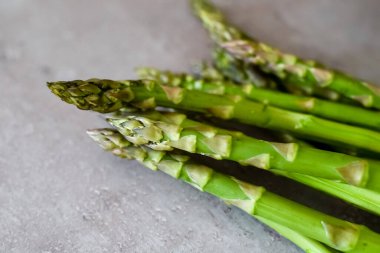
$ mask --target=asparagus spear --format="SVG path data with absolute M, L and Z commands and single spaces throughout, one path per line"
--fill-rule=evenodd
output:
M 152 150 L 146 147 L 133 146 L 114 130 L 104 129 L 106 130 L 92 130 L 87 133 L 104 148 L 121 157 L 138 160 L 149 168 L 155 170 L 159 169 L 173 177 L 183 180 L 198 189 L 209 193 L 227 202 L 240 208 L 251 215 L 275 227 L 293 230 L 295 234 L 287 234 L 288 238 L 303 246 L 312 247 L 318 253 L 320 249 L 328 253 L 328 249 L 312 240 L 318 241 L 343 252 L 378 252 L 380 248 L 380 236 L 364 226 L 347 222 L 311 209 L 269 192 L 262 187 L 249 184 L 217 172 L 208 167 L 193 162 L 186 156 Z M 308 241 L 308 245 L 300 240 L 301 236 Z
M 294 173 L 298 173 L 335 180 L 375 190 L 380 190 L 380 161 L 365 160 L 357 157 L 297 145 L 296 143 L 278 143 L 259 140 L 234 131 L 230 131 L 188 119 L 185 114 L 154 111 L 145 113 L 133 113 L 109 115 L 107 120 L 131 141 L 137 144 L 146 144 L 153 148 L 168 150 L 175 148 L 181 149 L 189 152 L 203 154 L 218 159 L 229 159 L 245 165 L 252 165 L 264 169 L 276 169 Z
M 285 176 L 344 200 L 361 208 L 380 215 L 380 196 L 378 192 L 321 178 L 316 178 L 305 174 L 329 177 L 336 180 L 355 184 L 347 178 L 352 177 L 359 178 L 362 168 L 356 167 L 356 175 L 352 166 L 357 166 L 364 161 L 357 158 L 330 152 L 317 150 L 304 146 L 298 147 L 295 143 L 283 144 L 267 142 L 248 137 L 238 132 L 234 132 L 221 129 L 187 119 L 185 115 L 176 113 L 169 113 L 150 112 L 142 114 L 134 114 L 108 116 L 108 121 L 113 125 L 132 142 L 139 145 L 144 144 L 154 149 L 163 150 L 171 150 L 175 148 L 194 153 L 206 155 L 218 159 L 229 159 L 245 165 L 252 165 L 264 169 L 270 169 L 273 173 Z M 378 189 L 378 180 L 372 173 L 372 181 L 371 185 L 365 183 L 367 171 L 361 175 L 363 180 L 362 185 L 372 189 Z M 287 156 L 284 152 L 290 153 L 297 152 L 293 161 L 285 161 Z M 370 161 L 371 170 L 376 171 L 379 167 L 379 162 Z M 331 177 L 331 171 L 339 171 L 336 173 Z M 304 168 L 310 168 L 311 172 Z
M 273 229 L 282 236 L 286 238 L 292 242 L 300 248 L 305 252 L 308 253 L 328 253 L 339 252 L 331 248 L 327 248 L 326 246 L 321 243 L 317 241 L 304 236 L 297 232 L 281 225 L 260 217 L 254 217 L 266 225 L 272 228 Z
M 197 79 L 190 75 L 183 73 L 175 73 L 168 71 L 162 71 L 152 68 L 138 68 L 137 72 L 140 78 L 154 80 L 164 85 L 176 86 L 191 90 L 196 90 L 208 93 L 223 95 L 237 95 L 244 96 L 251 100 L 289 110 L 316 115 L 325 118 L 333 120 L 378 130 L 380 130 L 380 114 L 377 112 L 354 106 L 324 100 L 311 97 L 298 96 L 267 89 L 257 88 L 255 84 L 246 83 L 241 87 L 227 81 Z
M 335 142 L 349 145 L 376 152 L 380 152 L 380 133 L 370 130 L 343 124 L 323 119 L 310 115 L 293 112 L 273 107 L 245 99 L 240 96 L 223 96 L 175 87 L 166 86 L 150 80 L 122 81 L 92 79 L 85 81 L 78 80 L 65 82 L 54 82 L 47 84 L 52 92 L 68 103 L 76 105 L 80 109 L 102 112 L 112 112 L 124 107 L 135 107 L 144 109 L 153 108 L 157 106 L 169 107 L 208 114 L 223 119 L 236 119 L 241 122 L 275 130 L 287 131 L 300 135 L 305 138 L 328 143 Z
M 209 33 L 212 39 L 220 46 L 224 46 L 224 43 L 241 40 L 253 41 L 254 43 L 255 40 L 251 38 L 235 27 L 229 24 L 218 9 L 207 0 L 192 0 L 192 5 L 195 15 L 202 21 L 203 25 Z M 238 76 L 243 76 L 250 72 L 250 70 L 255 68 L 254 65 L 249 62 L 244 63 L 240 61 L 235 61 L 231 60 L 231 57 L 226 56 L 225 51 L 220 50 L 218 55 L 214 58 L 217 66 L 218 66 L 229 76 L 233 75 L 233 71 Z M 340 99 L 339 93 L 325 87 L 299 85 L 298 83 L 288 83 L 289 80 L 284 80 L 284 85 L 289 92 L 301 95 L 310 95 L 312 94 L 323 97 L 330 100 L 336 100 Z M 237 80 L 234 77 L 233 80 Z
M 219 11 L 207 1 L 201 1 L 197 0 L 192 2 L 192 5 L 194 12 L 201 20 L 215 42 L 219 43 L 233 40 L 248 39 L 249 37 L 235 27 L 229 25 L 220 11 Z M 217 67 L 229 78 L 239 82 L 254 81 L 255 84 L 261 87 L 274 87 L 275 83 L 265 80 L 258 71 L 255 71 L 253 65 L 248 65 L 243 61 L 236 59 L 225 52 L 225 50 L 219 47 L 216 47 L 213 54 L 214 61 Z
M 380 109 L 380 92 L 378 88 L 365 82 L 335 70 L 329 69 L 315 62 L 303 60 L 293 55 L 283 53 L 265 44 L 246 40 L 237 40 L 223 44 L 224 48 L 233 55 L 238 58 L 261 67 L 265 71 L 274 74 L 286 82 L 294 84 L 302 85 L 306 87 L 327 87 L 348 98 L 358 102 L 364 106 Z
M 251 83 L 257 87 L 268 88 L 272 89 L 276 88 L 277 84 L 272 80 L 266 77 L 256 69 L 252 65 L 245 62 L 237 59 L 230 55 L 225 50 L 217 47 L 213 51 L 213 62 L 218 71 L 220 71 L 224 76 L 233 81 L 240 84 L 245 83 Z
M 238 29 L 228 24 L 228 23 L 220 11 L 213 6 L 209 1 L 201 0 L 192 0 L 191 2 L 193 10 L 195 15 L 199 17 L 203 24 L 205 28 L 209 31 L 210 35 L 215 42 L 220 43 L 228 41 L 244 39 L 248 39 L 248 36 Z

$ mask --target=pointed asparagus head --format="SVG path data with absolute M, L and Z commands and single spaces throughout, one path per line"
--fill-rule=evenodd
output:
M 119 132 L 123 134 L 128 140 L 137 145 L 147 144 L 150 142 L 155 142 L 159 141 L 163 138 L 162 131 L 156 127 L 148 120 L 144 118 L 135 117 L 131 116 L 120 117 L 112 117 L 112 116 L 106 119 L 111 125 L 117 128 Z
M 52 92 L 66 102 L 74 105 L 83 110 L 91 110 L 103 113 L 112 112 L 117 110 L 123 107 L 130 106 L 135 97 L 133 92 L 130 86 L 140 86 L 147 87 L 153 85 L 153 81 L 147 80 L 116 81 L 104 79 L 90 79 L 88 80 L 60 81 L 56 82 L 49 82 L 48 87 Z
M 147 155 L 145 150 L 141 147 L 137 147 L 135 146 L 121 135 L 117 130 L 113 129 L 104 128 L 102 129 L 96 129 L 88 130 L 87 133 L 91 138 L 101 146 L 104 150 L 112 152 L 113 154 L 122 158 L 135 159 L 139 161 L 143 161 Z
M 133 145 L 123 137 L 120 133 L 113 129 L 103 128 L 101 129 L 93 129 L 87 130 L 87 134 L 104 149 L 107 150 L 111 150 L 117 148 L 123 148 Z
M 229 25 L 222 14 L 210 1 L 206 0 L 192 0 L 192 5 L 194 13 L 201 21 L 203 25 L 208 31 L 213 40 L 218 43 L 235 39 L 240 39 L 246 35 L 242 35 L 244 34 L 234 27 Z
M 195 152 L 196 146 L 196 141 L 197 137 L 194 135 L 181 136 L 181 132 L 183 129 L 180 125 L 187 117 L 183 114 L 171 112 L 163 113 L 156 111 L 150 111 L 152 112 L 134 113 L 119 115 L 110 115 L 107 120 L 112 126 L 116 127 L 121 134 L 123 134 L 126 139 L 137 145 L 145 145 L 155 150 L 163 150 L 167 151 L 172 150 L 175 148 L 191 152 Z M 206 128 L 202 129 L 207 132 Z

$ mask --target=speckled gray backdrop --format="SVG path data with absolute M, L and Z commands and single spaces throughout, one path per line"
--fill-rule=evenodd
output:
M 134 78 L 133 70 L 135 66 L 146 65 L 177 70 L 187 70 L 192 63 L 209 58 L 210 41 L 199 24 L 191 15 L 186 1 L 166 0 L 79 0 L 0 0 L 0 252 L 269 252 L 273 253 L 298 252 L 297 248 L 237 209 L 228 207 L 217 200 L 165 175 L 144 169 L 133 162 L 124 161 L 103 152 L 85 135 L 85 129 L 104 125 L 96 114 L 80 111 L 59 101 L 44 85 L 47 80 L 99 77 L 106 78 Z M 288 51 L 307 57 L 315 58 L 366 79 L 380 83 L 380 33 L 379 2 L 368 0 L 303 0 L 242 0 L 236 1 L 218 0 L 218 4 L 234 22 L 256 37 Z

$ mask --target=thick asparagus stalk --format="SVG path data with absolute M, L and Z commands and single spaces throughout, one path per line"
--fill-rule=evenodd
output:
M 119 81 L 93 79 L 85 81 L 78 80 L 66 82 L 55 82 L 47 84 L 52 92 L 68 103 L 76 105 L 80 109 L 91 110 L 102 112 L 112 112 L 124 107 L 135 107 L 145 109 L 154 108 L 156 105 L 166 107 L 204 113 L 223 119 L 236 119 L 240 122 L 274 130 L 286 131 L 301 135 L 305 138 L 328 143 L 335 142 L 349 145 L 376 152 L 380 152 L 380 133 L 370 130 L 343 124 L 319 118 L 312 115 L 302 114 L 273 107 L 260 103 L 248 100 L 239 96 L 223 96 L 175 87 L 160 85 L 156 82 L 148 80 L 130 81 Z
M 267 89 L 256 88 L 254 84 L 246 83 L 241 87 L 227 81 L 221 81 L 198 79 L 190 75 L 183 73 L 175 73 L 168 71 L 162 71 L 152 68 L 139 68 L 137 71 L 140 78 L 154 80 L 164 85 L 180 87 L 191 90 L 196 90 L 208 93 L 223 95 L 237 95 L 244 96 L 252 100 L 285 109 L 293 111 L 311 114 L 336 121 L 342 122 L 365 127 L 380 130 L 380 114 L 377 112 L 354 106 L 324 100 L 311 97 L 298 96 Z
M 238 132 L 220 129 L 210 125 L 187 119 L 186 115 L 178 113 L 160 112 L 155 111 L 144 113 L 129 113 L 118 115 L 109 115 L 107 120 L 121 132 L 128 140 L 137 144 L 144 144 L 155 149 L 171 150 L 173 147 L 193 153 L 198 153 L 218 159 L 229 159 L 245 165 L 252 165 L 262 169 L 274 169 L 294 173 L 299 173 L 339 181 L 373 190 L 380 191 L 380 161 L 367 160 L 343 154 L 320 150 L 304 146 L 300 146 L 295 143 L 278 143 L 263 141 L 250 137 Z
M 300 241 L 300 237 L 306 239 L 310 238 L 307 246 L 311 246 L 316 250 L 323 245 L 319 244 L 313 245 L 309 243 L 315 240 L 324 243 L 329 246 L 344 252 L 376 252 L 380 250 L 380 235 L 373 232 L 364 226 L 355 224 L 332 217 L 283 198 L 267 191 L 262 187 L 249 184 L 217 172 L 208 167 L 192 162 L 188 157 L 180 155 L 167 153 L 162 151 L 155 151 L 145 147 L 137 146 L 133 146 L 114 130 L 93 130 L 88 132 L 90 136 L 104 148 L 121 157 L 138 160 L 149 168 L 155 170 L 159 169 L 173 177 L 180 179 L 190 184 L 199 190 L 207 192 L 223 200 L 228 203 L 236 206 L 253 216 L 258 218 L 272 226 L 279 226 L 292 230 L 297 233 L 294 241 L 302 246 L 304 242 Z M 292 240 L 292 234 L 286 234 Z M 322 248 L 323 250 L 328 252 L 327 248 Z

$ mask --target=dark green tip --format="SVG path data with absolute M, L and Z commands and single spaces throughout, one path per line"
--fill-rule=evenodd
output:
M 133 91 L 131 90 L 131 86 L 140 84 L 146 86 L 146 81 L 116 81 L 104 79 L 91 79 L 87 80 L 80 80 L 68 81 L 50 82 L 47 84 L 49 89 L 56 95 L 66 102 L 74 105 L 83 110 L 93 110 L 98 112 L 105 113 L 116 111 L 124 106 L 128 106 L 131 101 L 135 98 Z

